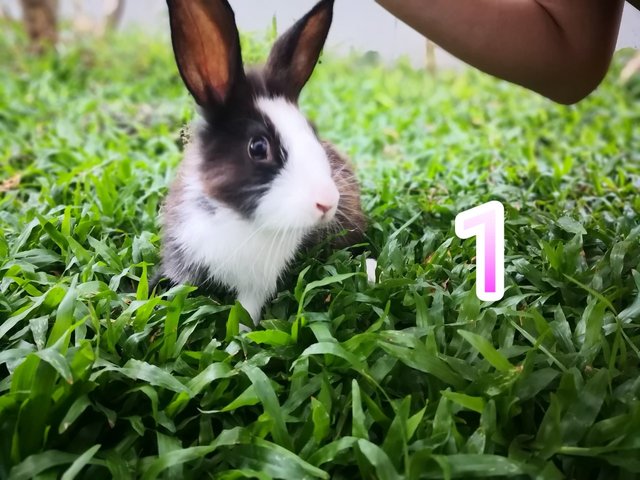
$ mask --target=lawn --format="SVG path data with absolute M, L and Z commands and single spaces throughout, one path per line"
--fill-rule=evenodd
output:
M 366 244 L 356 249 L 333 251 L 325 244 L 302 253 L 267 307 L 262 324 L 252 333 L 238 333 L 243 314 L 230 297 L 207 298 L 187 286 L 152 293 L 147 282 L 159 257 L 158 210 L 179 161 L 194 109 L 177 73 L 168 41 L 132 34 L 62 45 L 58 57 L 28 58 L 21 36 L 6 28 L 0 36 L 0 390 L 0 478 L 134 478 L 435 479 L 439 478 L 640 479 L 640 130 L 640 80 L 618 84 L 619 57 L 603 87 L 576 107 L 563 107 L 477 72 L 427 74 L 404 63 L 384 67 L 368 56 L 324 57 L 300 102 L 323 136 L 352 157 L 363 186 L 363 207 L 369 218 Z M 480 302 L 475 295 L 475 242 L 454 236 L 456 214 L 493 199 L 505 204 L 505 298 L 498 302 Z M 249 62 L 265 58 L 266 41 L 244 38 L 244 56 Z M 377 283 L 366 281 L 365 257 L 378 257 Z

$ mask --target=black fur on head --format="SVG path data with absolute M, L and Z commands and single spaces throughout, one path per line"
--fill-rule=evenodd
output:
M 199 134 L 203 162 L 201 166 L 203 182 L 208 195 L 229 205 L 249 218 L 255 210 L 260 199 L 287 160 L 287 153 L 282 147 L 277 131 L 256 106 L 255 100 L 260 97 L 284 97 L 293 103 L 297 102 L 300 92 L 312 74 L 327 36 L 332 19 L 333 0 L 323 0 L 277 40 L 263 69 L 245 73 L 243 66 L 239 37 L 233 12 L 227 0 L 168 0 L 173 48 L 178 68 L 185 84 L 199 106 L 206 122 Z M 268 147 L 265 155 L 250 155 L 257 142 Z
M 266 193 L 271 183 L 287 160 L 287 153 L 282 146 L 278 133 L 273 124 L 259 111 L 254 102 L 254 98 L 267 95 L 261 75 L 257 73 L 249 73 L 247 77 L 247 85 L 250 89 L 250 96 L 238 98 L 229 109 L 209 118 L 199 133 L 203 161 L 201 165 L 203 184 L 209 196 L 217 199 L 232 207 L 246 217 L 251 217 L 257 206 L 262 195 Z M 253 159 L 249 152 L 251 141 L 266 139 L 268 146 L 267 159 Z

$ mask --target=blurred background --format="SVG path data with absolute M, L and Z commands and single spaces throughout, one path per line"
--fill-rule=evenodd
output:
M 430 43 L 414 31 L 390 15 L 372 0 L 345 0 L 336 2 L 336 14 L 327 46 L 337 52 L 345 53 L 353 50 L 374 53 L 386 61 L 394 61 L 403 56 L 407 56 L 415 67 L 429 66 L 442 68 L 461 67 L 462 63 Z M 56 11 L 60 12 L 61 20 L 69 20 L 80 30 L 95 32 L 105 28 L 141 29 L 162 35 L 167 35 L 166 6 L 164 0 L 0 0 L 2 15 L 17 18 L 22 17 L 21 4 L 57 4 Z M 314 4 L 316 0 L 229 0 L 236 13 L 238 25 L 242 31 L 260 33 L 269 29 L 275 17 L 280 32 Z M 625 11 L 617 49 L 627 47 L 639 48 L 640 44 L 640 12 L 627 5 Z

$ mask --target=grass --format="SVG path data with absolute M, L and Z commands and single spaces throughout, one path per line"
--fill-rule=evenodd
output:
M 0 221 L 0 478 L 326 478 L 433 479 L 437 478 L 640 479 L 640 195 L 639 80 L 618 86 L 615 68 L 599 91 L 577 107 L 561 107 L 523 90 L 472 71 L 431 77 L 403 63 L 387 68 L 363 59 L 324 59 L 303 96 L 302 106 L 324 135 L 354 159 L 363 185 L 363 205 L 370 219 L 366 251 L 379 259 L 378 283 L 367 283 L 363 255 L 321 247 L 300 257 L 269 306 L 262 327 L 248 334 L 237 331 L 243 313 L 227 298 L 202 298 L 186 286 L 163 292 L 149 292 L 147 280 L 159 258 L 157 212 L 182 151 L 181 129 L 193 116 L 192 105 L 178 77 L 167 41 L 131 35 L 63 47 L 58 58 L 31 59 L 23 54 L 22 38 L 3 28 L 0 51 Z M 500 302 L 482 303 L 475 297 L 474 241 L 455 238 L 453 222 L 456 214 L 491 199 L 505 203 L 506 295 Z M 253 61 L 264 57 L 264 43 L 245 40 L 245 56 Z

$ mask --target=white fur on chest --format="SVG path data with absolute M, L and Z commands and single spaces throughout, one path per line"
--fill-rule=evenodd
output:
M 242 217 L 231 209 L 210 199 L 208 206 L 203 205 L 203 195 L 200 183 L 197 179 L 187 177 L 185 193 L 181 207 L 182 217 L 179 228 L 173 232 L 183 254 L 190 264 L 205 268 L 212 280 L 234 290 L 237 294 L 239 300 L 256 321 L 259 317 L 261 308 L 265 301 L 275 292 L 279 278 L 295 255 L 304 237 L 303 232 L 298 230 L 275 230 L 271 227 L 261 227 Z
M 237 286 L 249 281 L 253 285 L 260 283 L 268 284 L 273 278 L 277 278 L 286 265 L 292 258 L 300 244 L 301 239 L 298 235 L 289 232 L 258 229 L 225 207 L 220 207 L 212 214 L 195 206 L 190 206 L 184 222 L 180 241 L 191 259 L 208 268 L 213 277 L 231 286 Z

